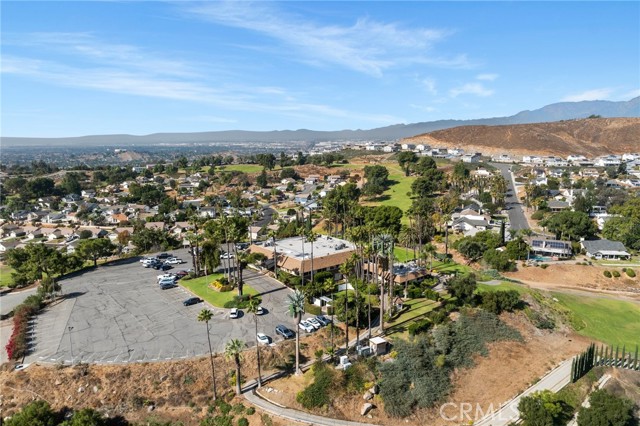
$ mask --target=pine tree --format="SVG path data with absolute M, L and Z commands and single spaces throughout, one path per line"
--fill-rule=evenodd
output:
M 571 375 L 570 375 L 572 384 L 573 383 L 575 383 L 576 379 L 576 360 L 575 357 L 572 361 L 571 371 Z
M 633 368 L 635 370 L 639 369 L 640 365 L 638 362 L 638 345 L 636 345 L 635 356 Z
M 615 356 L 614 366 L 616 367 L 618 366 L 619 354 L 619 345 L 616 345 L 616 349 Z
M 621 363 L 621 367 L 625 368 L 625 361 L 627 357 L 626 350 L 626 344 L 624 344 L 623 347 L 622 352 Z

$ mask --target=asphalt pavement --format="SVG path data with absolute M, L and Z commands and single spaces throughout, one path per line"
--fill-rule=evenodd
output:
M 506 179 L 508 187 L 507 194 L 505 198 L 505 205 L 509 208 L 508 213 L 510 224 L 510 229 L 516 230 L 529 229 L 530 227 L 524 213 L 523 206 L 518 198 L 512 173 L 510 171 L 511 164 L 499 163 L 491 163 L 491 165 L 497 168 L 501 172 L 502 176 Z
M 209 327 L 214 352 L 222 352 L 226 343 L 233 338 L 244 340 L 249 347 L 255 345 L 255 326 L 252 314 L 243 313 L 238 319 L 229 319 L 229 310 L 202 303 L 184 307 L 182 301 L 193 295 L 182 287 L 160 290 L 155 278 L 160 272 L 150 268 L 144 268 L 136 258 L 128 263 L 104 266 L 61 281 L 64 299 L 47 308 L 36 318 L 33 351 L 24 362 L 62 362 L 117 363 L 177 359 L 198 356 L 208 353 L 207 338 L 204 324 L 197 321 L 197 315 L 204 308 L 208 308 L 215 314 Z M 244 274 L 246 283 L 256 289 L 261 295 L 266 313 L 258 318 L 258 329 L 271 337 L 275 345 L 283 339 L 273 333 L 276 325 L 281 323 L 293 329 L 293 322 L 287 313 L 286 296 L 290 290 L 277 281 L 247 269 Z M 174 252 L 185 260 L 190 259 L 185 249 Z M 190 264 L 182 264 L 186 270 Z

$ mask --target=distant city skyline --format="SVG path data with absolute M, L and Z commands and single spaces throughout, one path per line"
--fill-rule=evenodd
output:
M 591 100 L 625 101 L 640 95 L 640 2 L 205 2 L 52 2 L 2 2 L 1 113 L 1 136 L 57 137 L 123 133 L 140 135 L 165 132 L 194 132 L 228 130 L 323 130 L 368 129 L 396 124 L 451 119 L 470 119 L 508 116 L 557 102 Z

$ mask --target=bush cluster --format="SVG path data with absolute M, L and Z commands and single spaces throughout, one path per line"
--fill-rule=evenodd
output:
M 329 392 L 332 387 L 333 377 L 333 371 L 331 371 L 330 367 L 323 363 L 316 363 L 313 368 L 314 382 L 306 388 L 298 393 L 296 397 L 296 400 L 307 409 L 321 407 L 329 404 L 331 400 Z
M 503 291 L 494 291 L 496 292 L 490 291 L 481 294 L 481 307 L 487 311 L 498 315 L 504 311 L 512 311 L 517 308 L 521 301 L 519 293 L 515 290 L 509 290 Z
M 222 279 L 214 281 L 210 284 L 213 289 L 220 292 L 228 292 L 233 290 L 234 286 L 230 284 L 229 284 L 227 280 L 223 281 L 223 279 Z
M 611 278 L 612 276 L 611 272 L 607 270 L 605 270 L 604 272 L 603 270 L 603 275 L 607 278 Z
M 426 319 L 424 320 L 418 321 L 413 323 L 408 326 L 408 331 L 409 335 L 414 336 L 418 334 L 424 333 L 430 330 L 433 325 L 433 324 L 430 320 Z
M 633 278 L 637 275 L 636 274 L 633 269 L 629 268 L 627 268 L 626 271 L 625 271 L 628 276 L 628 277 Z
M 13 330 L 8 342 L 5 347 L 8 358 L 14 360 L 20 360 L 27 354 L 28 348 L 28 342 L 27 335 L 29 319 L 39 311 L 43 304 L 43 300 L 41 296 L 37 295 L 31 295 L 25 299 L 25 301 L 14 309 L 13 326 Z
M 616 270 L 613 270 L 612 273 L 611 273 L 614 278 L 619 278 L 620 276 L 620 272 Z

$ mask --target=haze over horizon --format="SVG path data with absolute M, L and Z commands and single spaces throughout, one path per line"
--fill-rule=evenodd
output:
M 640 4 L 636 2 L 405 2 L 219 2 L 211 3 L 189 2 L 3 2 L 2 24 L 1 109 L 2 137 L 63 137 L 106 134 L 135 134 L 245 130 L 261 131 L 306 129 L 317 130 L 368 129 L 397 124 L 452 119 L 503 117 L 564 101 L 600 100 L 625 101 L 640 95 Z

